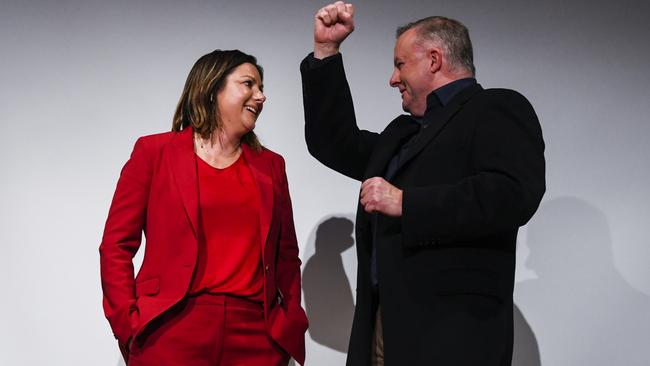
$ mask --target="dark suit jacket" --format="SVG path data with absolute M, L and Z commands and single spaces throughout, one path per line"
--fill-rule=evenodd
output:
M 375 227 L 379 286 L 377 299 L 371 287 L 370 260 L 373 242 L 370 222 L 373 217 L 358 207 L 356 229 L 358 265 L 356 306 L 348 354 L 348 365 L 369 365 L 376 304 L 381 303 L 386 365 L 428 365 L 443 366 L 510 365 L 512 352 L 512 298 L 515 262 L 515 247 L 518 228 L 529 220 L 537 208 L 545 189 L 544 145 L 540 125 L 532 107 L 524 97 L 511 90 L 485 90 L 476 85 L 463 90 L 442 108 L 427 112 L 428 126 L 411 146 L 390 183 L 403 190 L 403 215 L 397 219 L 377 214 Z M 351 95 L 345 76 L 341 57 L 337 56 L 318 66 L 311 68 L 306 58 L 301 65 L 305 118 L 305 136 L 310 153 L 326 166 L 359 181 L 384 174 L 388 163 L 417 126 L 408 115 L 398 116 L 380 134 L 359 130 L 356 124 Z
M 137 337 L 152 319 L 161 314 L 186 296 L 197 263 L 198 247 L 197 234 L 199 209 L 198 182 L 192 130 L 187 128 L 181 132 L 169 132 L 140 138 L 136 143 L 131 157 L 122 170 L 108 216 L 100 249 L 102 287 L 104 294 L 103 303 L 106 316 L 126 358 L 125 347 L 130 337 Z M 260 224 L 262 256 L 264 268 L 264 301 L 265 321 L 269 335 L 297 361 L 303 365 L 305 354 L 304 334 L 307 328 L 307 319 L 301 306 L 300 263 L 284 163 L 282 156 L 265 149 L 258 153 L 243 144 L 243 153 L 259 190 L 261 207 Z M 135 279 L 132 259 L 140 245 L 143 230 L 146 236 L 146 252 L 142 265 Z

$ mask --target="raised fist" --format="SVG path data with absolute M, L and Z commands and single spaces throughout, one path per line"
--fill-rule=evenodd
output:
M 354 12 L 354 8 L 352 4 L 348 4 L 341 1 L 337 1 L 318 10 L 315 15 L 314 32 L 314 56 L 317 58 L 323 58 L 337 53 L 340 45 L 344 40 L 354 29 L 354 22 L 353 18 Z

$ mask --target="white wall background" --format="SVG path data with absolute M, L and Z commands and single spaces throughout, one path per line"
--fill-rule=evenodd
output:
M 344 363 L 355 276 L 355 259 L 350 236 L 359 184 L 326 169 L 309 156 L 304 142 L 299 62 L 311 48 L 312 18 L 321 1 L 100 1 L 62 0 L 57 2 L 4 0 L 0 5 L 0 287 L 0 365 L 119 365 L 119 353 L 101 309 L 98 251 L 103 226 L 119 171 L 138 136 L 170 129 L 172 113 L 190 67 L 198 57 L 216 48 L 238 48 L 256 55 L 266 70 L 267 104 L 256 129 L 264 144 L 286 157 L 305 278 L 305 298 L 312 325 L 308 338 L 308 365 L 335 365 Z M 361 127 L 378 131 L 401 110 L 398 92 L 389 88 L 395 26 L 435 13 L 460 19 L 469 27 L 474 43 L 479 82 L 486 87 L 509 87 L 528 96 L 540 116 L 547 144 L 548 190 L 537 216 L 520 232 L 516 296 L 518 308 L 516 365 L 649 365 L 650 313 L 650 167 L 648 163 L 650 136 L 650 51 L 647 1 L 510 1 L 357 1 L 357 29 L 342 48 Z

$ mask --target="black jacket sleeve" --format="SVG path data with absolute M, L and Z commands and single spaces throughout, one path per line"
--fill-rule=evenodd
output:
M 302 62 L 300 67 L 302 77 L 305 124 L 305 137 L 308 149 L 311 155 L 328 167 L 356 180 L 362 180 L 365 169 L 378 137 L 377 133 L 361 130 L 357 127 L 351 93 L 345 74 L 341 55 L 337 54 L 323 61 L 315 62 L 310 62 L 314 57 L 310 54 Z

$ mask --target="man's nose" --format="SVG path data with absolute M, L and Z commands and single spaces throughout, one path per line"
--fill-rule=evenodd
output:
M 389 80 L 389 85 L 392 87 L 396 87 L 399 85 L 400 81 L 399 74 L 399 70 L 395 69 L 392 74 Z

